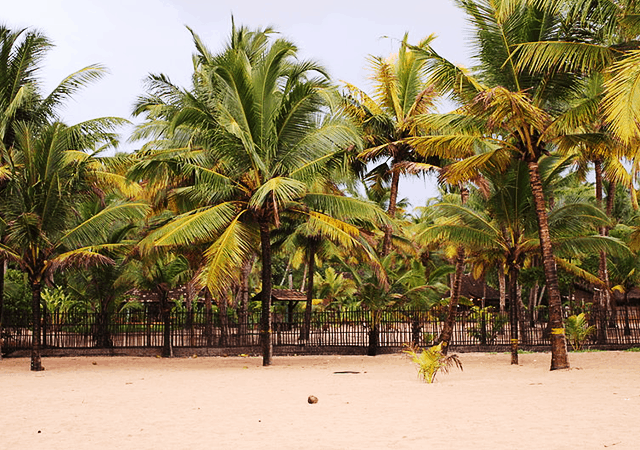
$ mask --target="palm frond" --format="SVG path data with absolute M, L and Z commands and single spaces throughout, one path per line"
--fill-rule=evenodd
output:
M 209 289 L 214 296 L 221 298 L 227 295 L 230 289 L 238 284 L 242 265 L 253 253 L 258 238 L 256 230 L 241 223 L 241 214 L 233 218 L 222 233 L 205 252 L 206 263 L 203 269 L 198 276 L 198 280 Z
M 178 216 L 162 227 L 152 232 L 141 242 L 141 247 L 146 248 L 152 246 L 168 246 L 189 245 L 195 243 L 210 241 L 219 237 L 226 227 L 234 221 L 237 217 L 238 204 L 235 202 L 226 202 L 214 206 L 201 208 Z

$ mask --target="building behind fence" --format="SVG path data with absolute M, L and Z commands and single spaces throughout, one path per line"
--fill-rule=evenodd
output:
M 272 335 L 275 353 L 374 353 L 398 351 L 408 344 L 423 346 L 431 345 L 441 332 L 446 311 L 435 309 L 427 311 L 407 309 L 396 309 L 374 313 L 365 310 L 349 311 L 319 311 L 313 313 L 309 340 L 300 340 L 305 314 L 287 312 L 274 314 Z M 163 324 L 156 314 L 147 310 L 138 310 L 106 315 L 91 313 L 44 313 L 42 321 L 42 341 L 44 351 L 58 349 L 131 349 L 158 348 L 163 345 Z M 217 349 L 229 353 L 235 351 L 259 353 L 259 313 L 250 313 L 243 321 L 233 312 L 222 318 L 217 311 L 180 311 L 172 313 L 171 340 L 174 349 Z M 475 310 L 461 311 L 456 322 L 450 346 L 458 350 L 495 350 L 509 348 L 510 333 L 507 315 L 487 310 Z M 631 308 L 608 320 L 606 348 L 620 348 L 640 345 L 640 316 L 637 308 Z M 30 349 L 32 324 L 30 316 L 5 316 L 2 333 L 4 341 L 3 352 L 8 353 Z M 543 321 L 532 322 L 522 321 L 519 330 L 521 348 L 549 347 L 548 325 Z M 595 345 L 595 334 L 589 344 Z

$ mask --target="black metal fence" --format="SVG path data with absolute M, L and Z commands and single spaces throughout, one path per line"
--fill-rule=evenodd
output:
M 304 313 L 274 313 L 272 332 L 274 347 L 294 346 L 319 349 L 324 348 L 353 347 L 383 349 L 399 349 L 410 342 L 418 346 L 431 345 L 441 332 L 445 310 L 395 310 L 374 313 L 370 311 L 314 311 L 308 340 L 301 340 Z M 155 315 L 142 311 L 126 311 L 107 316 L 93 313 L 45 313 L 42 320 L 42 343 L 44 348 L 69 349 L 162 347 L 164 324 Z M 171 341 L 174 348 L 236 348 L 259 347 L 259 314 L 249 314 L 242 320 L 234 312 L 222 317 L 216 310 L 195 312 L 182 311 L 171 314 Z M 510 345 L 510 332 L 507 315 L 485 310 L 477 311 L 461 311 L 455 324 L 451 347 L 459 348 L 498 348 Z M 609 346 L 622 345 L 627 346 L 640 345 L 640 310 L 631 308 L 607 319 L 606 341 Z M 30 316 L 6 316 L 3 325 L 3 352 L 29 349 L 32 341 L 32 324 Z M 548 323 L 523 321 L 520 325 L 519 338 L 521 347 L 549 346 Z M 596 332 L 592 334 L 591 343 L 595 343 Z

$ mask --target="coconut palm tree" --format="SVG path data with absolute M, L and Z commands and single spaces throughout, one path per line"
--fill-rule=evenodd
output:
M 623 0 L 527 0 L 532 4 L 559 18 L 561 24 L 566 31 L 561 35 L 548 35 L 540 34 L 538 39 L 519 44 L 517 63 L 519 67 L 535 73 L 555 71 L 560 71 L 591 75 L 598 74 L 605 77 L 605 96 L 603 103 L 606 120 L 613 133 L 626 143 L 638 138 L 638 119 L 640 115 L 637 102 L 638 90 L 634 82 L 638 75 L 637 63 L 640 47 L 636 39 L 640 31 L 640 23 L 637 19 L 640 12 L 640 6 L 635 1 Z
M 100 78 L 106 71 L 99 65 L 88 66 L 68 76 L 46 96 L 42 94 L 38 78 L 42 60 L 51 46 L 50 41 L 40 32 L 24 29 L 12 30 L 1 24 L 0 29 L 0 141 L 4 151 L 9 151 L 16 143 L 17 138 L 16 123 L 25 123 L 41 125 L 57 120 L 59 106 L 90 82 Z M 12 170 L 4 159 L 0 164 L 0 198 L 5 194 L 8 181 Z M 3 295 L 2 282 L 0 281 L 0 330 L 2 313 Z M 0 280 L 3 280 L 5 263 L 0 255 Z
M 405 34 L 397 54 L 387 59 L 379 57 L 370 57 L 374 94 L 370 96 L 353 85 L 347 83 L 344 105 L 345 112 L 357 122 L 362 130 L 367 147 L 357 156 L 366 162 L 383 162 L 370 171 L 368 177 L 379 183 L 385 179 L 390 179 L 388 205 L 388 213 L 391 218 L 395 218 L 398 199 L 398 191 L 400 176 L 403 172 L 403 163 L 415 161 L 418 156 L 404 138 L 421 133 L 414 120 L 417 115 L 426 113 L 434 107 L 435 93 L 425 82 L 422 75 L 424 62 L 414 56 L 408 45 L 408 35 Z M 391 251 L 392 239 L 392 227 L 386 227 L 382 247 L 382 255 L 386 256 Z M 421 48 L 426 46 L 434 37 L 428 37 L 419 44 Z
M 517 284 L 520 270 L 531 263 L 531 255 L 539 251 L 540 243 L 536 231 L 535 218 L 526 165 L 518 161 L 515 168 L 505 174 L 495 173 L 484 177 L 490 184 L 488 198 L 477 201 L 474 207 L 449 203 L 434 204 L 434 214 L 440 218 L 434 224 L 430 224 L 418 235 L 418 239 L 431 241 L 441 239 L 464 247 L 471 260 L 481 262 L 474 272 L 482 273 L 484 264 L 489 261 L 506 274 L 508 282 L 508 297 L 510 301 L 510 321 L 512 345 L 512 364 L 517 364 L 519 312 L 520 306 L 517 300 Z M 617 254 L 626 254 L 626 248 L 619 241 L 592 235 L 598 226 L 609 223 L 608 217 L 595 206 L 570 199 L 569 201 L 557 201 L 549 214 L 550 231 L 556 255 L 556 261 L 562 268 L 601 286 L 603 282 L 571 262 L 597 248 L 611 249 Z M 554 158 L 547 157 L 541 161 L 544 169 L 546 187 L 568 166 L 570 160 L 554 162 Z
M 606 210 L 611 211 L 616 182 L 629 187 L 634 203 L 637 207 L 637 198 L 633 180 L 634 176 L 629 176 L 619 160 L 625 156 L 633 161 L 632 171 L 636 176 L 638 165 L 634 142 L 638 136 L 637 122 L 638 110 L 633 84 L 634 75 L 633 58 L 639 47 L 636 38 L 640 29 L 637 19 L 640 10 L 636 2 L 622 1 L 563 1 L 531 0 L 531 2 L 560 16 L 567 33 L 563 36 L 542 36 L 534 42 L 522 43 L 517 50 L 519 68 L 536 73 L 558 71 L 570 72 L 585 78 L 585 86 L 590 87 L 591 95 L 583 97 L 555 122 L 561 126 L 569 125 L 573 129 L 568 132 L 570 139 L 565 139 L 571 148 L 578 151 L 594 163 L 596 180 L 596 200 L 602 204 L 602 188 L 603 168 L 610 182 Z M 598 342 L 606 342 L 605 317 L 609 301 L 609 288 L 599 290 L 595 305 L 598 318 Z M 603 252 L 600 256 L 600 277 L 606 281 L 608 277 L 607 258 Z M 600 233 L 606 235 L 608 230 L 605 226 Z
M 449 129 L 447 133 L 410 140 L 420 153 L 438 155 L 455 149 L 468 156 L 448 167 L 441 177 L 451 183 L 468 180 L 478 174 L 481 169 L 508 170 L 512 159 L 522 159 L 527 163 L 537 218 L 542 257 L 550 300 L 549 310 L 552 329 L 552 370 L 569 367 L 562 317 L 561 300 L 557 279 L 557 270 L 550 239 L 546 201 L 540 176 L 539 161 L 550 149 L 552 137 L 547 133 L 555 115 L 562 111 L 563 102 L 569 95 L 576 77 L 562 72 L 548 72 L 538 75 L 517 69 L 517 46 L 540 36 L 556 35 L 565 32 L 554 14 L 525 2 L 474 0 L 458 0 L 458 4 L 468 16 L 474 32 L 473 42 L 477 52 L 477 65 L 471 73 L 450 63 L 430 49 L 416 49 L 422 57 L 428 60 L 431 80 L 438 89 L 445 89 L 464 103 L 456 114 L 426 117 L 423 125 L 435 129 Z
M 15 145 L 8 149 L 3 149 L 2 155 L 10 169 L 6 200 L 1 207 L 3 220 L 7 228 L 5 243 L 0 245 L 3 256 L 17 263 L 28 275 L 32 293 L 33 325 L 32 370 L 42 370 L 40 355 L 40 310 L 42 285 L 55 270 L 72 265 L 98 263 L 108 264 L 113 261 L 99 252 L 109 244 L 96 242 L 95 238 L 106 225 L 119 220 L 125 221 L 144 217 L 148 208 L 142 203 L 115 203 L 81 223 L 74 222 L 76 204 L 92 191 L 87 177 L 89 160 L 78 156 L 79 149 L 93 148 L 96 143 L 113 140 L 111 129 L 118 121 L 105 119 L 87 122 L 69 127 L 57 122 L 41 127 L 31 124 L 19 123 L 14 126 L 15 136 Z
M 332 90 L 323 68 L 313 61 L 297 61 L 297 47 L 285 39 L 270 40 L 266 31 L 251 32 L 234 27 L 228 48 L 213 56 L 195 35 L 199 77 L 210 92 L 207 108 L 186 107 L 175 116 L 173 126 L 207 131 L 208 140 L 199 140 L 208 161 L 216 161 L 214 166 L 189 161 L 182 165 L 183 172 L 193 175 L 193 184 L 185 191 L 198 207 L 176 217 L 166 225 L 150 234 L 144 242 L 159 246 L 180 246 L 200 242 L 209 243 L 200 280 L 216 295 L 223 296 L 239 283 L 240 268 L 253 257 L 255 246 L 261 249 L 262 313 L 261 336 L 264 365 L 272 363 L 271 323 L 272 257 L 271 233 L 290 215 L 302 215 L 318 233 L 331 236 L 343 245 L 350 246 L 359 233 L 358 228 L 329 216 L 326 211 L 347 215 L 362 215 L 385 221 L 384 216 L 341 195 L 314 192 L 310 188 L 314 182 L 327 179 L 339 162 L 336 158 L 359 139 L 351 124 L 340 116 L 322 114 Z

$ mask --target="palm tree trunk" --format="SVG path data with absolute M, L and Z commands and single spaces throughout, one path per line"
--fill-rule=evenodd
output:
M 438 342 L 442 343 L 442 353 L 447 354 L 449 344 L 452 338 L 457 312 L 457 308 L 459 299 L 461 283 L 464 270 L 465 251 L 463 247 L 458 247 L 455 262 L 455 272 L 451 288 L 451 292 L 447 317 L 444 323 L 442 331 L 439 337 Z
M 370 356 L 376 356 L 378 352 L 379 344 L 379 329 L 381 314 L 381 310 L 375 309 L 370 311 L 371 322 L 371 326 L 369 332 L 369 337 L 367 355 Z
M 272 364 L 272 325 L 271 308 L 272 286 L 272 260 L 269 223 L 263 222 L 260 225 L 261 246 L 262 254 L 262 286 L 261 299 L 262 303 L 261 314 L 261 327 L 260 331 L 261 343 L 263 354 L 263 366 L 267 366 Z
M 612 316 L 614 324 L 617 326 L 617 306 L 615 298 L 611 295 L 609 277 L 606 258 L 605 257 L 603 264 L 605 278 L 603 279 L 607 287 L 605 299 L 606 303 L 611 307 Z M 613 217 L 613 211 L 615 196 L 616 184 L 614 181 L 610 181 L 607 193 L 606 208 L 606 213 L 608 217 Z M 604 236 L 609 236 L 609 227 L 604 227 L 603 230 Z
M 398 189 L 399 189 L 399 183 L 400 173 L 397 171 L 393 171 L 392 176 L 390 190 L 389 204 L 388 209 L 388 214 L 391 219 L 394 219 L 396 214 Z M 392 245 L 392 227 L 388 225 L 384 227 L 384 236 L 382 252 L 382 256 L 386 256 L 390 253 Z
M 455 261 L 455 271 L 453 280 L 450 291 L 450 299 L 448 313 L 441 333 L 439 337 L 438 342 L 442 343 L 442 352 L 446 355 L 448 351 L 448 347 L 453 335 L 453 330 L 456 318 L 462 280 L 464 271 L 465 251 L 461 245 L 457 250 Z M 462 205 L 465 205 L 469 195 L 468 189 L 461 187 L 460 192 Z
M 226 297 L 221 297 L 218 302 L 220 325 L 221 329 L 220 334 L 219 345 L 223 347 L 227 345 L 228 331 L 229 326 L 227 305 L 227 301 Z
M 41 302 L 41 281 L 36 279 L 30 279 L 30 281 L 32 292 L 32 315 L 33 319 L 32 338 L 31 361 L 31 371 L 40 371 L 44 370 L 41 361 L 41 312 L 40 308 Z
M 624 336 L 629 336 L 631 335 L 629 318 L 629 304 L 628 293 L 630 289 L 631 288 L 626 288 L 628 289 L 625 289 L 624 297 L 625 303 L 625 315 Z
M 204 290 L 205 302 L 205 333 L 206 345 L 210 348 L 213 344 L 213 300 L 211 292 L 207 286 Z
M 518 335 L 519 313 L 519 307 L 517 293 L 517 288 L 518 268 L 511 266 L 509 269 L 509 308 L 510 330 L 511 356 L 511 365 L 518 365 L 518 346 L 519 342 Z
M 498 266 L 498 273 L 499 295 L 499 304 L 500 312 L 503 313 L 506 308 L 506 277 L 502 268 Z
M 97 327 L 97 346 L 100 348 L 109 348 L 113 347 L 113 341 L 110 332 L 110 319 L 109 306 L 113 300 L 113 296 L 107 296 L 100 301 L 100 310 L 97 318 L 98 322 Z
M 606 320 L 608 305 L 608 282 L 607 257 L 606 252 L 602 251 L 599 256 L 599 261 L 598 274 L 599 278 L 605 282 L 605 286 L 597 289 L 594 301 L 597 331 L 597 340 L 598 344 L 606 344 L 607 336 L 607 325 Z M 602 208 L 603 198 L 602 180 L 603 182 L 602 162 L 598 160 L 594 161 L 595 175 L 595 194 L 597 206 Z M 606 226 L 599 229 L 601 237 L 607 234 Z
M 249 288 L 249 279 L 253 263 L 253 257 L 251 257 L 243 264 L 241 275 L 241 282 L 239 291 L 238 312 L 238 333 L 240 338 L 239 340 L 241 344 L 245 344 L 247 341 L 248 325 L 248 310 Z
M 314 279 L 315 267 L 315 258 L 317 243 L 315 240 L 311 239 L 309 243 L 308 254 L 308 276 L 306 300 L 304 320 L 300 335 L 300 340 L 308 341 L 310 337 L 310 332 L 312 312 L 313 300 Z
M 187 311 L 185 327 L 189 332 L 189 345 L 194 348 L 195 344 L 194 310 L 194 301 L 197 295 L 194 280 L 189 280 L 186 285 L 186 305 Z
M 167 291 L 162 290 L 157 293 L 159 294 L 161 310 L 163 322 L 163 344 L 162 357 L 173 357 L 173 350 L 171 332 L 171 310 Z
M 519 328 L 520 342 L 523 344 L 529 344 L 527 329 L 528 321 L 527 322 L 526 309 L 522 297 L 522 284 L 516 281 L 517 296 L 518 312 L 519 316 L 518 318 L 519 324 Z
M 562 313 L 562 302 L 558 284 L 557 269 L 552 249 L 544 194 L 541 183 L 538 162 L 529 160 L 528 165 L 532 195 L 534 200 L 538 225 L 539 236 L 542 253 L 542 259 L 549 298 L 549 324 L 551 328 L 551 370 L 565 369 L 570 367 L 569 365 Z

